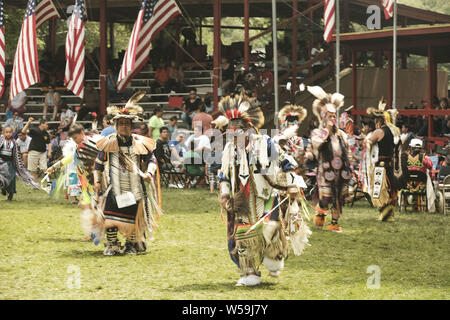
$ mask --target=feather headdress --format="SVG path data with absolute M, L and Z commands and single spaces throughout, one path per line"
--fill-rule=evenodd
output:
M 111 120 L 116 121 L 120 118 L 126 118 L 134 120 L 143 120 L 140 116 L 143 112 L 143 108 L 136 103 L 141 100 L 147 93 L 144 91 L 138 91 L 130 98 L 124 107 L 115 106 L 111 106 L 107 108 L 107 114 L 113 115 L 115 117 Z
M 297 117 L 298 119 L 298 124 L 300 124 L 305 119 L 307 115 L 307 111 L 304 107 L 296 105 L 285 105 L 280 111 L 278 115 L 279 120 L 283 123 L 286 121 L 287 117 Z
M 339 93 L 332 93 L 334 94 L 327 93 L 319 86 L 307 86 L 307 90 L 317 98 L 313 101 L 312 110 L 315 115 L 321 122 L 327 112 L 335 112 L 341 108 L 344 104 L 344 96 Z
M 250 98 L 242 92 L 240 95 L 236 95 L 233 97 L 229 96 L 222 98 L 219 104 L 219 111 L 221 111 L 223 115 L 226 119 L 228 124 L 231 122 L 235 122 L 238 127 L 244 128 L 253 127 L 257 129 L 261 128 L 264 123 L 264 116 L 262 110 L 256 105 L 255 100 Z M 220 125 L 225 126 L 225 119 L 221 118 L 220 121 L 221 121 Z

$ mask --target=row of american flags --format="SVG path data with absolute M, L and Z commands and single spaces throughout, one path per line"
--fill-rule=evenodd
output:
M 335 12 L 336 0 L 324 0 L 324 33 L 323 37 L 326 42 L 330 42 L 333 34 L 335 30 Z M 393 14 L 394 0 L 381 0 L 381 5 L 383 6 L 386 20 L 392 18 Z
M 120 91 L 124 90 L 133 77 L 137 74 L 148 61 L 151 42 L 155 35 L 167 25 L 171 19 L 182 13 L 174 0 L 143 0 L 129 42 L 118 79 L 117 87 Z M 36 29 L 50 19 L 61 18 L 52 0 L 28 0 L 26 11 L 17 45 L 10 82 L 10 95 L 11 99 L 19 93 L 40 81 L 37 48 Z M 84 0 L 75 0 L 74 10 L 71 16 L 65 45 L 66 65 L 64 80 L 65 86 L 76 95 L 82 98 L 84 93 L 85 30 L 86 14 Z M 5 50 L 4 1 L 0 0 L 0 97 L 2 96 L 5 86 Z

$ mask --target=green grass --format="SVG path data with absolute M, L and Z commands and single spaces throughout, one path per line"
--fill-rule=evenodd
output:
M 0 299 L 295 299 L 450 299 L 449 216 L 416 213 L 398 214 L 395 223 L 381 223 L 377 221 L 377 210 L 369 208 L 366 202 L 362 200 L 355 204 L 355 208 L 345 208 L 341 224 L 344 230 L 342 234 L 314 230 L 310 240 L 311 244 L 300 257 L 291 255 L 285 263 L 285 269 L 279 279 L 270 278 L 266 269 L 261 267 L 264 284 L 256 288 L 234 287 L 238 277 L 237 269 L 229 258 L 226 246 L 226 225 L 221 220 L 217 198 L 204 189 L 190 190 L 164 190 L 163 205 L 166 214 L 160 218 L 154 241 L 149 246 L 147 255 L 108 257 L 102 255 L 103 245 L 95 246 L 84 241 L 79 221 L 79 210 L 67 201 L 50 199 L 43 191 L 32 191 L 18 183 L 19 192 L 11 203 L 0 198 Z M 380 289 L 368 289 L 366 283 L 369 276 L 367 269 L 372 264 L 381 268 Z M 70 267 L 80 268 L 80 288 L 69 288 L 68 281 L 72 275 Z

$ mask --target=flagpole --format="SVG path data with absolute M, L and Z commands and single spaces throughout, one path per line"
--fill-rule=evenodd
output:
M 339 76 L 340 72 L 340 19 L 339 0 L 336 0 L 336 12 L 335 16 L 336 26 L 335 30 L 336 38 L 336 63 L 335 61 L 336 67 L 336 78 L 335 76 L 336 82 L 336 92 L 339 93 L 340 91 L 340 80 Z
M 278 111 L 278 69 L 277 46 L 277 35 L 276 12 L 276 0 L 272 0 L 272 20 L 273 48 L 273 59 L 274 81 L 274 101 L 275 107 L 274 120 L 275 128 L 278 129 L 278 117 L 277 119 Z
M 397 55 L 397 0 L 394 0 L 393 21 L 393 77 L 392 81 L 393 85 L 392 109 L 396 109 L 396 90 L 397 70 L 397 65 L 396 61 Z

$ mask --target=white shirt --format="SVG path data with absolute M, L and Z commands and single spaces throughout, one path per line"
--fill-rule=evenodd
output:
M 19 93 L 11 100 L 11 107 L 15 109 L 19 108 L 23 103 L 24 100 L 27 96 L 25 92 L 26 91 L 23 91 Z
M 201 135 L 198 137 L 193 136 L 195 135 L 191 135 L 186 142 L 186 146 L 189 151 L 190 149 L 190 143 L 191 143 L 193 139 L 195 144 L 196 149 L 201 149 L 205 148 L 207 150 L 211 150 L 211 147 L 209 138 L 205 135 Z
M 32 138 L 27 135 L 25 141 L 23 141 L 20 139 L 15 140 L 20 152 L 22 153 L 24 152 L 28 152 L 29 146 L 32 139 Z
M 317 55 L 317 54 L 321 52 L 321 51 L 316 48 L 312 48 L 311 52 L 311 56 L 313 57 Z M 320 65 L 323 63 L 320 60 L 312 64 L 312 66 Z
M 74 112 L 69 109 L 68 108 L 66 112 L 61 112 L 60 118 L 60 122 L 63 123 L 68 124 L 71 118 L 74 118 Z

